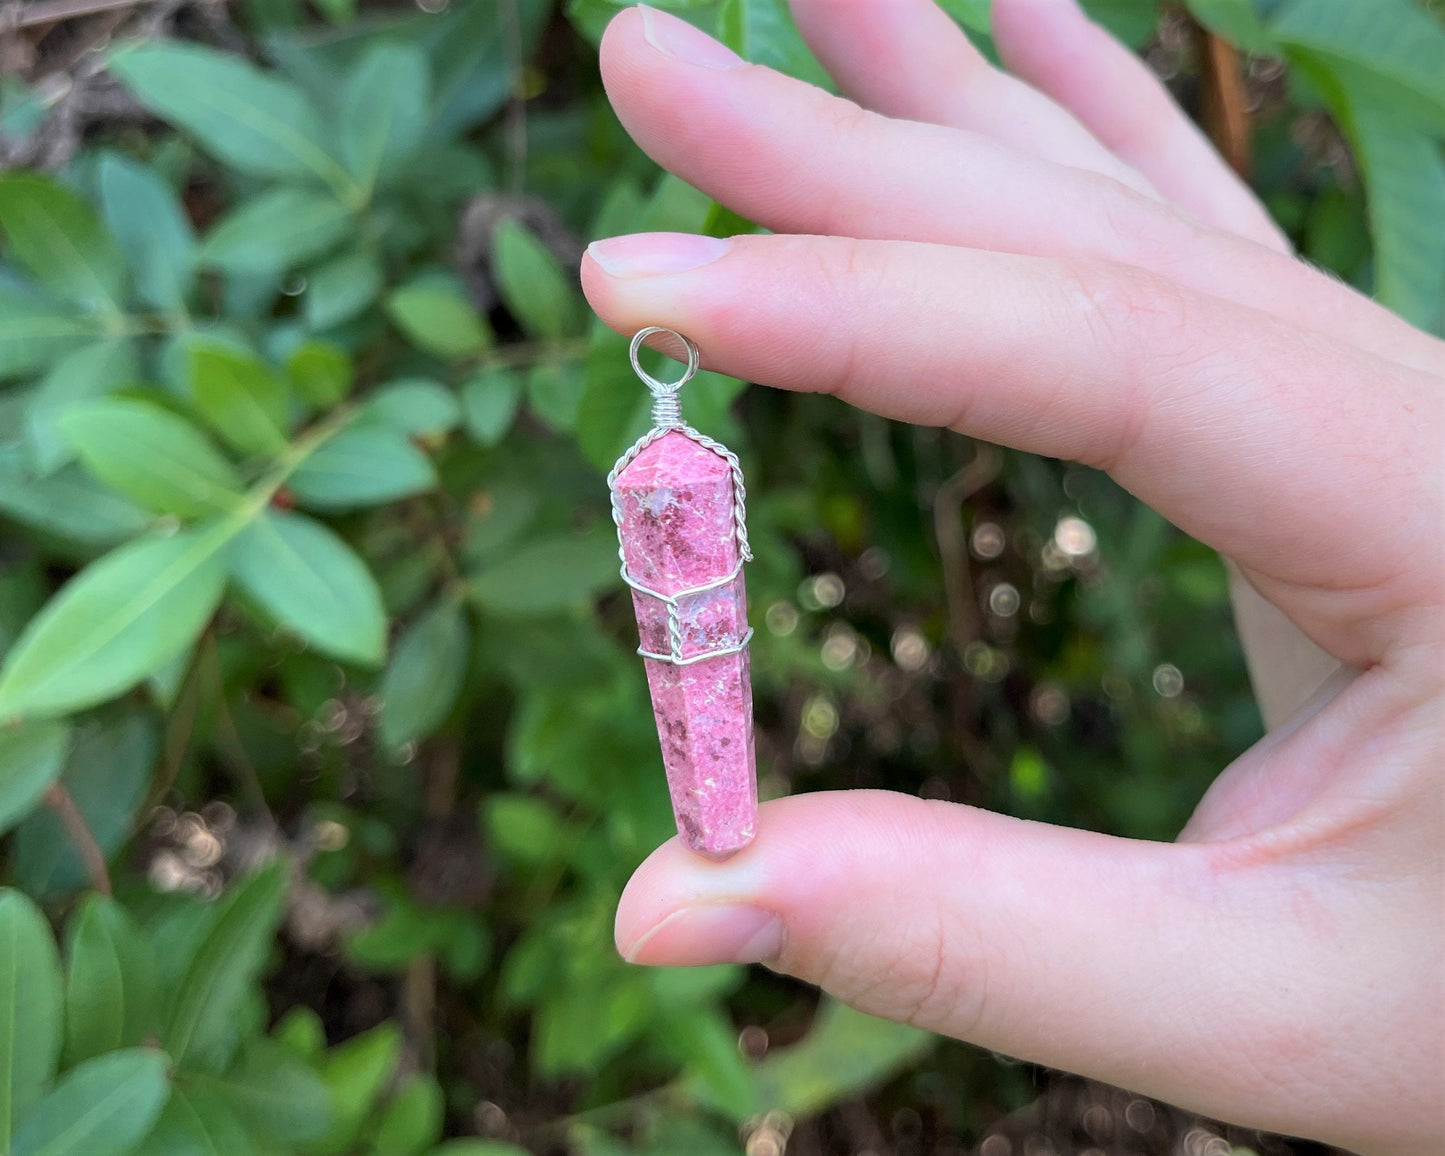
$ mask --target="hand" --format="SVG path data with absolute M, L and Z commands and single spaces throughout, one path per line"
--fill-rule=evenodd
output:
M 1187 531 L 1232 558 L 1251 586 L 1343 667 L 1298 714 L 1221 773 L 1176 845 L 1122 840 L 884 792 L 840 792 L 788 798 L 764 805 L 756 844 L 724 865 L 706 863 L 670 841 L 641 866 L 620 902 L 616 942 L 627 959 L 654 965 L 756 960 L 815 983 L 860 1008 L 1127 1087 L 1228 1120 L 1380 1153 L 1431 1152 L 1445 1128 L 1445 869 L 1441 450 L 1445 421 L 1445 346 L 1292 257 L 1277 228 L 1143 67 L 1065 0 L 994 0 L 995 40 L 1019 80 L 994 70 L 927 0 L 793 0 L 800 29 L 841 86 L 873 112 L 740 59 L 663 12 L 628 10 L 613 20 L 602 46 L 603 79 L 623 124 L 656 161 L 777 234 L 724 239 L 645 234 L 595 243 L 581 271 L 590 303 L 618 331 L 665 324 L 695 338 L 709 367 L 775 387 L 828 392 L 871 411 L 1101 468 Z

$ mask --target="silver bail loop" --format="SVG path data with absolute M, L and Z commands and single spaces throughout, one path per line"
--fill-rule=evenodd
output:
M 698 371 L 700 364 L 700 353 L 697 345 L 684 335 L 668 327 L 650 326 L 638 331 L 632 338 L 629 349 L 629 361 L 636 374 L 646 385 L 653 397 L 652 419 L 654 427 L 664 429 L 683 428 L 685 424 L 681 414 L 679 391 Z M 664 382 L 654 377 L 642 368 L 638 357 L 645 339 L 656 334 L 667 334 L 681 342 L 686 352 L 686 365 L 681 375 L 675 382 Z

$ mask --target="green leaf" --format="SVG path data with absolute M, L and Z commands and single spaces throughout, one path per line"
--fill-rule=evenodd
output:
M 825 1000 L 809 1033 L 802 1042 L 769 1055 L 755 1067 L 757 1101 L 799 1117 L 813 1116 L 835 1103 L 859 1096 L 934 1049 L 938 1037 L 921 1029 L 872 1017 L 832 1000 Z
M 149 305 L 171 312 L 183 312 L 192 281 L 196 247 L 194 233 L 183 207 L 169 184 L 155 171 L 111 151 L 102 154 L 96 169 L 105 222 L 117 240 L 129 265 L 137 295 Z
M 492 269 L 501 297 L 511 313 L 527 331 L 537 337 L 558 339 L 574 328 L 578 317 L 577 297 L 571 279 L 564 274 L 556 259 L 541 241 L 516 220 L 503 220 L 493 232 Z
M 307 324 L 314 330 L 326 329 L 346 321 L 360 313 L 376 299 L 383 282 L 383 273 L 375 258 L 368 253 L 356 252 L 338 257 L 312 271 L 309 275 L 303 306 Z
M 483 817 L 489 845 L 505 858 L 516 863 L 533 866 L 554 860 L 565 851 L 571 841 L 568 829 L 555 809 L 543 799 L 528 795 L 513 793 L 495 793 L 486 798 L 483 809 Z
M 1342 119 L 1358 160 L 1367 192 L 1367 213 L 1375 250 L 1375 292 L 1379 301 L 1413 323 L 1437 333 L 1445 332 L 1445 228 L 1445 164 L 1436 141 L 1402 126 L 1391 109 L 1353 102 L 1343 112 Z
M 300 345 L 290 356 L 287 363 L 288 378 L 295 392 L 313 406 L 324 407 L 334 405 L 346 396 L 352 385 L 354 373 L 351 359 L 343 349 L 328 342 L 313 340 Z
M 124 1156 L 137 1145 L 157 1120 L 170 1093 L 167 1075 L 168 1058 L 156 1049 L 136 1048 L 96 1057 L 69 1071 L 26 1120 L 15 1136 L 13 1156 Z
M 526 1149 L 514 1144 L 502 1141 L 462 1138 L 448 1141 L 430 1150 L 426 1156 L 532 1156 Z
M 1249 0 L 1186 0 L 1190 11 L 1203 25 L 1247 52 L 1258 55 L 1277 54 L 1278 47 Z
M 328 20 L 337 25 L 343 25 L 354 19 L 356 12 L 357 0 L 315 0 L 316 6 Z
M 0 512 L 42 533 L 87 546 L 108 546 L 143 532 L 150 520 L 142 510 L 96 482 L 77 466 L 69 466 L 46 478 L 29 478 L 11 463 L 0 462 Z
M 154 1127 L 130 1156 L 253 1156 L 257 1149 L 237 1114 L 221 1099 L 207 1090 L 189 1085 L 174 1089 Z
M 70 743 L 71 734 L 69 726 L 55 722 L 38 722 L 0 729 L 0 833 L 7 831 L 39 805 L 49 787 L 60 775 Z
M 422 140 L 430 113 L 430 81 L 426 55 L 414 45 L 392 42 L 375 43 L 348 74 L 340 108 L 339 143 L 341 155 L 360 186 L 370 189 L 378 180 L 392 174 Z
M 461 418 L 460 405 L 454 392 L 434 380 L 423 378 L 407 378 L 388 382 L 370 396 L 358 417 L 358 421 L 377 422 L 411 436 L 435 436 L 447 433 L 455 428 Z
M 110 857 L 123 843 L 146 796 L 159 748 L 157 729 L 148 711 L 107 712 L 81 725 L 60 779 L 104 856 Z M 11 872 L 17 884 L 33 895 L 42 896 L 77 889 L 88 881 L 88 872 L 65 828 L 55 813 L 47 808 L 34 813 L 15 830 Z
M 98 336 L 100 331 L 95 321 L 77 315 L 67 307 L 31 294 L 0 287 L 0 379 L 16 376 L 47 367 L 54 359 L 69 350 Z
M 0 668 L 0 717 L 24 714 L 41 718 L 89 707 L 126 690 L 189 646 L 204 627 L 219 602 L 226 574 L 219 554 L 235 532 L 224 524 L 167 538 L 144 538 L 111 552 L 72 578 L 31 622 Z
M 291 476 L 287 485 L 303 504 L 322 510 L 347 510 L 386 503 L 425 492 L 436 485 L 437 477 L 428 457 L 402 436 L 385 426 L 361 426 L 345 430 L 313 453 Z
M 484 322 L 471 303 L 452 291 L 428 284 L 416 284 L 395 290 L 386 301 L 387 312 L 399 328 L 418 348 L 445 359 L 460 358 L 477 352 L 489 345 L 491 338 Z
M 211 155 L 243 172 L 259 176 L 317 178 L 337 189 L 350 188 L 349 177 L 328 151 L 322 120 L 301 90 L 246 63 L 233 54 L 190 44 L 152 42 L 122 49 L 110 56 L 109 68 L 142 104 L 160 117 L 190 133 Z
M 273 455 L 286 447 L 286 435 L 289 425 L 288 401 L 284 382 L 265 363 L 252 355 L 223 345 L 198 343 L 190 347 L 188 358 L 190 389 L 197 406 L 204 418 L 223 439 L 239 451 Z
M 515 74 L 508 61 L 530 58 L 554 7 L 550 0 L 523 0 L 510 10 L 493 4 L 454 5 L 446 15 L 433 20 L 426 42 L 433 65 L 436 115 L 428 134 L 432 140 L 445 140 L 464 135 L 466 131 L 490 118 L 514 90 Z
M 61 430 L 87 470 L 99 480 L 147 508 L 184 517 L 202 517 L 235 509 L 241 500 L 240 479 L 233 468 L 188 421 L 147 402 L 128 399 L 105 399 L 68 406 L 60 422 Z
M 217 904 L 201 942 L 175 987 L 161 1041 L 180 1069 L 215 1070 L 223 1066 L 235 1044 L 237 1014 L 258 979 L 285 908 L 286 866 L 278 862 L 244 880 Z
M 462 401 L 463 419 L 467 432 L 476 443 L 485 447 L 495 446 L 505 437 L 513 422 L 520 398 L 521 389 L 516 375 L 505 369 L 494 367 L 486 369 L 465 383 L 462 388 Z
M 1141 51 L 1158 28 L 1160 17 L 1159 7 L 1154 0 L 1083 0 L 1083 6 L 1089 17 L 1117 39 L 1137 51 Z
M 686 1010 L 668 1017 L 666 1039 L 668 1048 L 683 1062 L 685 1082 L 702 1100 L 733 1120 L 740 1122 L 771 1105 L 757 1100 L 757 1089 L 748 1063 L 738 1049 L 736 1029 L 726 1022 L 715 1008 L 705 1007 Z
M 222 1076 L 195 1076 L 196 1086 L 215 1098 L 262 1136 L 290 1149 L 303 1147 L 323 1137 L 334 1124 L 329 1092 L 323 1080 L 309 1065 L 298 1060 L 272 1040 L 258 1039 L 249 1042 L 239 1061 Z
M 975 32 L 988 33 L 991 27 L 990 0 L 938 0 L 939 7 L 964 27 Z
M 180 654 L 147 676 L 146 685 L 152 698 L 164 711 L 169 712 L 176 702 L 188 674 L 192 670 L 194 654 L 183 650 Z
M 455 601 L 447 600 L 434 606 L 404 632 L 381 680 L 379 725 L 382 740 L 393 749 L 432 733 L 449 714 L 458 697 L 468 662 L 470 647 L 470 630 L 465 612 Z
M 295 1058 L 310 1062 L 317 1060 L 324 1054 L 326 1047 L 325 1028 L 320 1016 L 312 1009 L 304 1005 L 297 1005 L 284 1015 L 273 1030 L 272 1037 L 279 1046 Z
M 266 191 L 228 213 L 205 238 L 200 253 L 201 261 L 224 270 L 245 273 L 265 273 L 289 270 L 327 252 L 355 228 L 351 210 L 330 193 L 306 188 L 283 187 Z
M 60 183 L 38 174 L 17 172 L 0 176 L 0 231 L 4 232 L 8 252 L 48 288 L 88 308 L 98 308 L 113 313 L 119 310 L 126 271 L 120 248 L 85 202 Z
M 547 614 L 568 608 L 618 583 L 619 564 L 615 541 L 610 533 L 596 533 L 588 537 L 557 537 L 532 543 L 471 579 L 471 590 L 482 607 L 497 613 L 523 615 Z
M 400 1031 L 395 1023 L 387 1022 L 332 1049 L 322 1069 L 322 1077 L 330 1093 L 336 1116 L 332 1130 L 310 1150 L 318 1156 L 344 1152 L 352 1147 L 359 1131 L 396 1068 L 401 1052 Z
M 1274 37 L 1288 48 L 1306 50 L 1365 90 L 1364 95 L 1390 117 L 1392 135 L 1402 135 L 1401 117 L 1428 124 L 1438 134 L 1445 131 L 1445 26 L 1410 0 L 1292 0 L 1277 15 L 1269 28 Z
M 380 975 L 402 971 L 414 959 L 423 954 L 432 954 L 441 946 L 437 908 L 424 906 L 398 888 L 384 891 L 382 911 L 374 920 L 348 934 L 345 941 L 346 956 L 362 969 Z
M 45 917 L 22 892 L 0 887 L 0 1150 L 6 1150 L 18 1124 L 38 1101 L 55 1073 L 61 1042 L 61 970 L 55 943 Z
M 432 1076 L 417 1073 L 406 1078 L 397 1090 L 383 1112 L 369 1147 L 378 1156 L 416 1156 L 439 1139 L 443 1126 L 444 1100 L 441 1088 Z
M 38 557 L 28 561 L 10 565 L 4 572 L 0 572 L 0 659 L 13 644 L 30 618 L 40 609 L 49 593 L 49 584 Z
M 706 235 L 721 238 L 728 238 L 739 235 L 758 232 L 758 227 L 746 218 L 715 201 L 711 206 L 700 231 Z
M 54 364 L 32 396 L 27 411 L 27 433 L 35 466 L 42 475 L 51 473 L 73 458 L 72 448 L 60 427 L 60 418 L 71 403 L 95 399 L 135 381 L 140 373 L 134 344 L 126 340 L 110 340 L 82 348 L 64 356 Z
M 571 433 L 576 427 L 580 403 L 586 388 L 586 379 L 582 366 L 574 362 L 544 362 L 533 367 L 527 377 L 527 395 L 530 408 L 550 426 L 560 432 Z
M 718 37 L 743 58 L 755 64 L 761 64 L 822 87 L 832 87 L 826 72 L 809 51 L 793 21 L 785 0 L 724 0 L 718 12 Z
M 538 1074 L 548 1078 L 598 1067 L 645 1032 L 651 1013 L 646 977 L 632 970 L 589 975 L 587 983 L 567 985 L 548 991 L 535 1011 L 531 1043 L 533 1064 Z
M 386 618 L 377 584 L 363 561 L 344 541 L 319 522 L 298 514 L 268 511 L 239 536 L 231 553 L 231 572 L 239 586 L 285 627 L 334 658 L 369 665 L 379 665 L 385 653 Z
M 70 921 L 67 954 L 65 1056 L 67 1067 L 116 1049 L 137 1045 L 154 1031 L 158 1000 L 156 959 L 151 948 L 127 912 L 108 897 L 90 893 Z

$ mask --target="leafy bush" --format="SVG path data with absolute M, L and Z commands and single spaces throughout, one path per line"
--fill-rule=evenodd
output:
M 938 1137 L 968 1137 L 1032 1093 L 1019 1070 L 732 967 L 647 971 L 626 967 L 611 949 L 611 912 L 630 869 L 672 830 L 647 698 L 619 579 L 602 475 L 648 420 L 620 338 L 588 320 L 572 276 L 581 238 L 645 229 L 727 232 L 750 227 L 641 158 L 606 111 L 587 44 L 616 8 L 609 0 L 571 0 L 565 21 L 543 0 L 457 2 L 445 13 L 404 15 L 317 0 L 330 25 L 307 22 L 295 0 L 248 0 L 240 28 L 190 24 L 193 37 L 116 43 L 105 60 L 124 114 L 99 121 L 60 171 L 0 175 L 0 829 L 8 833 L 0 917 L 0 1150 L 25 1153 L 505 1153 L 726 1152 L 740 1122 L 824 1148 L 831 1106 L 872 1089 L 877 1114 L 910 1112 Z M 1170 837 L 1213 771 L 1258 735 L 1217 559 L 1092 472 L 886 423 L 817 398 L 768 395 L 706 372 L 688 388 L 689 419 L 738 449 L 749 474 L 760 764 L 766 795 L 826 786 L 885 785 L 1138 836 Z M 1445 31 L 1410 0 L 1192 0 L 1194 16 L 1252 53 L 1257 183 L 1306 253 L 1419 323 L 1440 328 L 1445 297 Z M 776 0 L 679 3 L 754 59 L 822 79 Z M 44 90 L 0 85 L 0 135 L 20 144 L 47 131 Z M 1161 24 L 1155 0 L 1098 0 L 1096 13 L 1141 45 Z M 1189 69 L 1193 48 L 1174 14 L 1152 50 Z M 986 1 L 954 0 L 947 7 L 986 42 Z

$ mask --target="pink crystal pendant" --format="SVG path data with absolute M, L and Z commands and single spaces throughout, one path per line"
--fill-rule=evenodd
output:
M 745 847 L 755 835 L 757 806 L 746 598 L 743 564 L 751 558 L 745 523 L 745 490 L 738 460 L 728 449 L 683 423 L 678 392 L 700 366 L 697 346 L 673 330 L 653 326 L 636 333 L 630 347 L 631 365 L 653 394 L 653 428 L 620 457 L 608 478 L 619 536 L 622 577 L 632 589 L 641 645 L 677 828 L 687 847 L 709 858 L 724 859 Z M 659 332 L 679 338 L 687 349 L 687 366 L 678 382 L 663 383 L 642 370 L 637 356 L 644 339 Z

